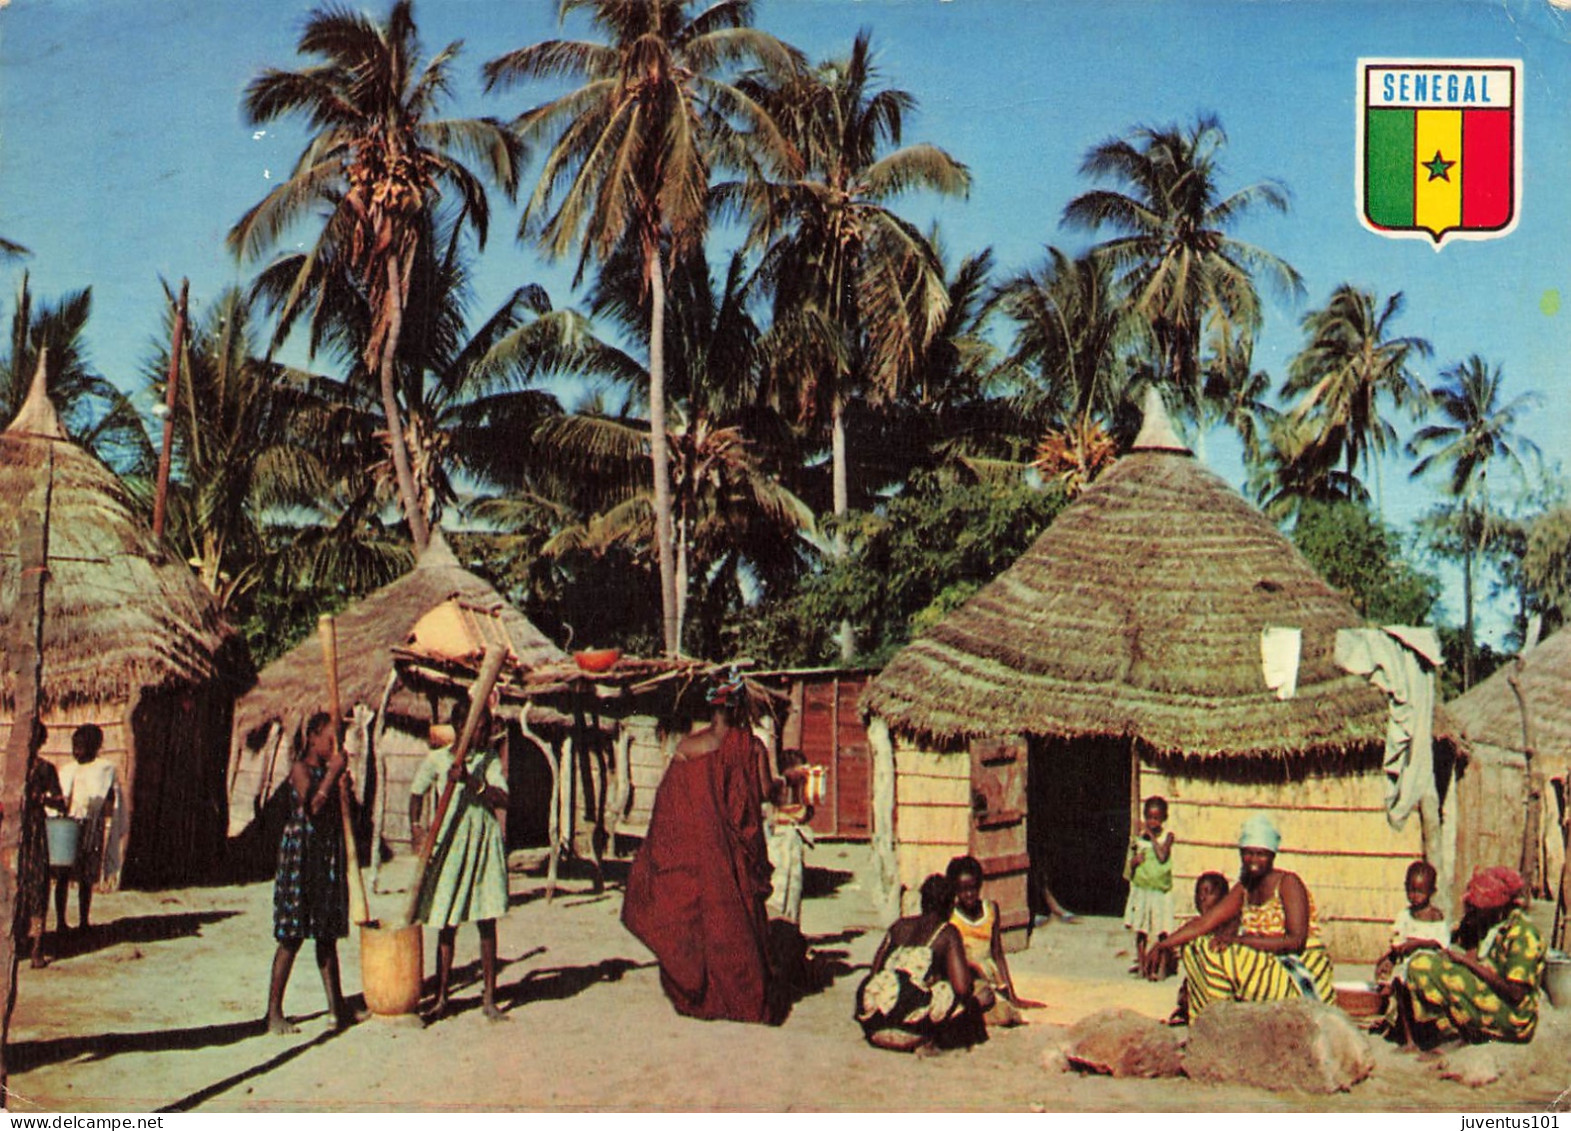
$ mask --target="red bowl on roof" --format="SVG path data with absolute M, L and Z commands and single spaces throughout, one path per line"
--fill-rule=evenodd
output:
M 591 673 L 605 672 L 615 665 L 622 655 L 619 649 L 592 649 L 577 652 L 574 656 L 574 660 L 581 670 Z

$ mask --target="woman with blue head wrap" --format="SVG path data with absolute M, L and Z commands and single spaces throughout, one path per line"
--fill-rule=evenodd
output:
M 1168 949 L 1181 953 L 1192 1016 L 1218 1000 L 1273 1001 L 1304 997 L 1334 1002 L 1332 963 L 1321 938 L 1314 901 L 1300 876 L 1275 866 L 1283 837 L 1272 820 L 1261 812 L 1246 818 L 1238 838 L 1241 866 L 1239 880 L 1218 904 L 1165 938 L 1147 952 L 1147 964 L 1154 967 Z M 1229 929 L 1236 919 L 1236 934 Z

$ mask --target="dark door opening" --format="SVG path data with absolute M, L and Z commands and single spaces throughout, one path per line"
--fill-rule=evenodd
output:
M 1040 888 L 1044 881 L 1063 906 L 1078 913 L 1121 916 L 1128 888 L 1121 875 L 1130 835 L 1130 758 L 1127 740 L 1078 740 L 1032 739 L 1030 746 L 1028 785 L 1029 796 L 1027 837 L 1032 866 L 1034 911 L 1042 912 Z
M 551 795 L 551 770 L 545 755 L 534 742 L 523 736 L 521 728 L 515 723 L 508 723 L 508 777 L 509 807 L 505 837 L 508 850 L 549 844 L 549 815 Z

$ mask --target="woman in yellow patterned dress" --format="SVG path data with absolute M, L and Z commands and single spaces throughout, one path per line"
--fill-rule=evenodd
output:
M 1145 966 L 1148 975 L 1162 964 L 1166 951 L 1180 952 L 1191 1016 L 1197 1016 L 1217 1000 L 1264 1002 L 1305 997 L 1334 1002 L 1332 962 L 1321 938 L 1313 899 L 1299 875 L 1274 867 L 1281 836 L 1269 818 L 1257 813 L 1245 822 L 1239 838 L 1241 878 L 1221 901 L 1147 950 Z M 1215 931 L 1236 917 L 1239 921 L 1236 935 Z
M 1477 940 L 1474 946 L 1439 947 L 1437 943 L 1416 952 L 1408 961 L 1406 972 L 1393 983 L 1397 1035 L 1407 1047 L 1453 1037 L 1474 1041 L 1498 1040 L 1525 1044 L 1533 1039 L 1538 1021 L 1538 989 L 1545 962 L 1545 947 L 1539 931 L 1528 919 L 1521 904 L 1526 890 L 1522 877 L 1511 868 L 1497 867 L 1476 871 L 1464 896 L 1465 915 L 1456 937 Z

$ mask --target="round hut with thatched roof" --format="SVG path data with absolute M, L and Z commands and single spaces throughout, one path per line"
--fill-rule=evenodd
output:
M 1538 895 L 1556 896 L 1560 889 L 1565 856 L 1564 812 L 1571 798 L 1571 631 L 1563 628 L 1446 705 L 1449 718 L 1469 744 L 1470 762 L 1458 780 L 1457 879 L 1465 879 L 1476 868 L 1503 864 L 1521 869 Z
M 396 850 L 409 847 L 408 813 L 404 803 L 418 763 L 430 752 L 429 727 L 445 718 L 446 705 L 397 682 L 392 649 L 406 644 L 418 621 L 444 606 L 467 611 L 454 614 L 502 635 L 516 662 L 525 669 L 566 658 L 564 653 L 486 581 L 461 567 L 438 530 L 412 571 L 347 607 L 334 618 L 341 708 L 352 727 L 347 743 L 360 800 L 374 810 L 376 831 L 387 846 Z M 310 713 L 328 708 L 323 643 L 316 634 L 261 670 L 255 684 L 235 705 L 229 774 L 229 836 L 255 839 L 264 858 L 275 841 L 256 819 L 285 779 L 296 739 Z M 549 774 L 544 759 L 510 758 L 514 805 L 509 824 L 546 823 L 542 794 L 549 796 Z M 512 749 L 522 749 L 523 736 L 515 733 Z M 366 767 L 368 749 L 377 763 Z M 373 719 L 380 730 L 370 741 Z
M 118 886 L 116 864 L 123 861 L 125 882 L 141 885 L 174 883 L 203 876 L 223 848 L 223 777 L 232 693 L 224 676 L 231 636 L 221 622 L 214 603 L 183 561 L 168 556 L 140 520 L 121 482 L 92 456 L 69 441 L 46 391 L 46 361 L 41 357 L 27 400 L 0 438 L 0 496 L 12 501 L 0 514 L 0 639 L 9 640 L 21 582 L 17 550 L 21 517 L 29 508 L 46 513 L 48 556 L 44 599 L 40 717 L 50 732 L 43 754 L 60 764 L 70 759 L 71 733 L 80 724 L 96 723 L 106 735 L 101 756 L 115 765 L 127 803 L 113 832 L 103 887 Z M 16 706 L 11 663 L 0 664 L 0 724 L 8 733 Z
M 1395 832 L 1387 822 L 1381 768 L 1388 714 L 1385 696 L 1334 662 L 1337 632 L 1364 624 L 1349 602 L 1321 579 L 1281 533 L 1176 439 L 1157 399 L 1148 398 L 1145 425 L 1133 448 L 1066 509 L 1018 561 L 938 625 L 902 650 L 870 685 L 862 701 L 874 750 L 879 882 L 885 891 L 909 891 L 954 855 L 968 852 L 982 859 L 1014 945 L 1022 945 L 1042 882 L 1068 907 L 1110 915 L 1122 911 L 1122 867 L 1141 797 L 1165 796 L 1176 837 L 1176 904 L 1186 906 L 1194 877 L 1208 869 L 1237 874 L 1236 837 L 1246 814 L 1269 812 L 1284 833 L 1283 864 L 1306 877 L 1333 954 L 1344 959 L 1377 957 L 1401 900 L 1404 867 L 1424 851 L 1418 820 Z M 1262 638 L 1267 629 L 1298 630 L 1300 641 L 1295 687 L 1267 685 Z

